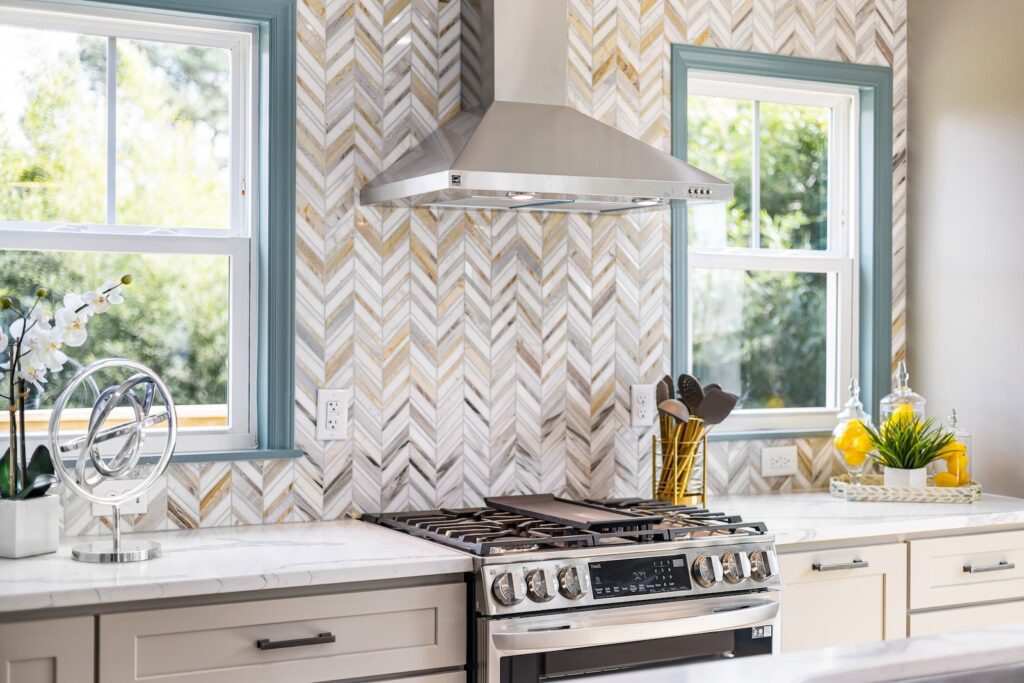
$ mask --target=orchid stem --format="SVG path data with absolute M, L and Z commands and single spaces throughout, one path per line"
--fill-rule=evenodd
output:
M 8 465 L 8 496 L 13 499 L 16 494 L 17 464 L 17 452 L 18 440 L 16 415 L 13 399 L 15 392 L 16 360 L 17 356 L 14 342 L 10 346 L 9 354 L 12 359 L 10 363 L 9 374 L 9 390 L 10 394 L 9 405 L 9 445 L 8 454 L 9 458 Z
M 20 431 L 19 438 L 19 448 L 21 488 L 23 491 L 28 485 L 28 460 L 26 442 L 25 409 L 25 399 L 28 393 L 24 379 L 20 379 L 18 383 L 18 401 L 19 427 Z

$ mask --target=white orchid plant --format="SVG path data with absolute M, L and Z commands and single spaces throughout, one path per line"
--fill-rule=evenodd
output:
M 109 281 L 92 291 L 81 294 L 68 293 L 56 305 L 45 288 L 38 289 L 30 306 L 20 306 L 9 296 L 0 297 L 0 350 L 6 349 L 7 360 L 0 365 L 7 381 L 7 392 L 0 391 L 0 397 L 8 402 L 9 420 L 9 447 L 0 460 L 0 498 L 23 499 L 42 495 L 53 481 L 53 473 L 48 451 L 41 445 L 28 457 L 25 434 L 25 402 L 31 386 L 41 393 L 45 388 L 48 374 L 59 372 L 70 360 L 64 348 L 81 347 L 88 339 L 87 324 L 93 316 L 105 313 L 113 306 L 123 303 L 122 288 L 132 282 L 132 275 L 125 275 L 116 281 Z M 8 326 L 4 329 L 3 320 L 12 318 Z

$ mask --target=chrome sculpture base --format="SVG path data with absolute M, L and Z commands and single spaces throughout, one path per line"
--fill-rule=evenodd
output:
M 71 553 L 72 559 L 83 562 L 96 563 L 128 563 L 149 560 L 159 557 L 162 551 L 159 544 L 151 541 L 137 540 L 123 540 L 115 544 L 114 539 L 109 539 L 82 544 L 73 547 Z

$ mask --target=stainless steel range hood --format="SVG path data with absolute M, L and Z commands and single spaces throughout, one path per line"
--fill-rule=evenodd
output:
M 721 201 L 732 198 L 732 185 L 567 106 L 569 33 L 567 0 L 461 0 L 461 111 L 359 192 L 361 204 L 571 211 L 593 213 L 657 207 L 684 200 Z

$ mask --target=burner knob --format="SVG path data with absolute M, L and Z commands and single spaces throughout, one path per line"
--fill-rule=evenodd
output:
M 723 577 L 723 571 L 722 564 L 717 556 L 713 556 L 700 555 L 694 561 L 692 567 L 692 574 L 699 585 L 706 588 L 722 581 Z
M 759 550 L 750 553 L 751 575 L 758 581 L 765 581 L 779 574 L 779 567 L 777 559 L 774 553 L 770 550 Z
M 501 605 L 510 606 L 517 604 L 522 601 L 524 597 L 522 585 L 511 572 L 506 571 L 496 576 L 492 583 L 492 593 L 496 599 Z
M 739 583 L 751 577 L 751 564 L 746 553 L 739 551 L 723 553 L 721 560 L 723 568 L 723 576 L 726 582 L 734 584 Z
M 581 598 L 587 591 L 579 571 L 576 567 L 569 566 L 561 569 L 558 574 L 559 588 L 560 593 L 565 597 L 574 600 Z
M 557 591 L 557 587 L 553 577 L 549 578 L 546 572 L 542 569 L 535 569 L 529 571 L 526 576 L 526 592 L 528 597 L 535 602 L 546 602 L 554 598 Z

